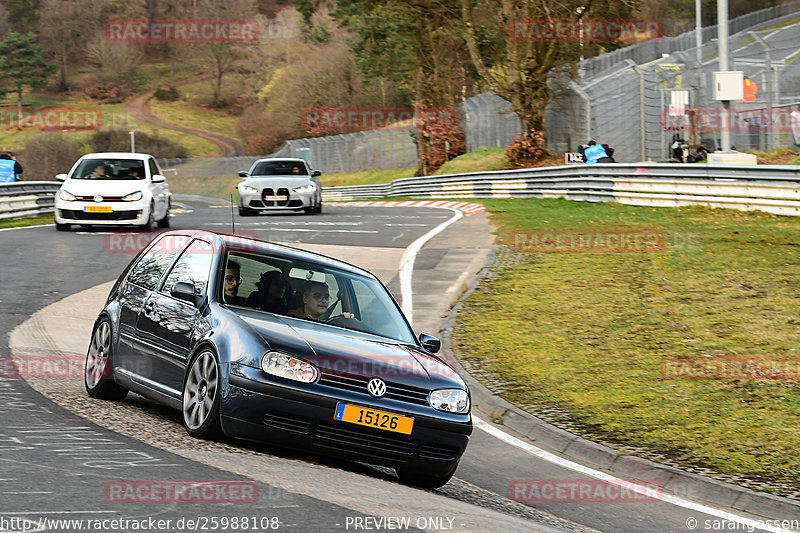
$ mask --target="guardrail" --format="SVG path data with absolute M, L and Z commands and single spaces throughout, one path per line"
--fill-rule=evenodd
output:
M 401 197 L 421 198 L 566 198 L 572 200 L 596 202 L 617 202 L 633 205 L 667 207 L 694 205 L 764 211 L 774 214 L 800 216 L 800 165 L 771 165 L 749 166 L 690 164 L 614 164 L 556 166 L 531 169 L 470 173 L 397 179 L 389 184 L 331 187 L 323 189 L 324 201 L 339 201 L 374 198 Z M 0 184 L 0 219 L 28 216 L 52 212 L 54 195 L 61 183 L 37 181 Z
M 749 166 L 693 164 L 614 164 L 546 167 L 534 169 L 457 174 L 397 179 L 390 184 L 334 187 L 323 189 L 323 199 L 329 201 L 392 197 L 431 198 L 512 198 L 520 197 L 563 198 L 582 201 L 605 202 L 615 201 L 632 205 L 667 207 L 698 205 L 764 211 L 774 214 L 800 216 L 800 165 L 771 165 Z
M 54 195 L 58 190 L 61 184 L 60 182 L 36 181 L 24 181 L 9 183 L 0 183 L 0 219 L 17 218 L 37 215 L 52 212 L 54 204 Z

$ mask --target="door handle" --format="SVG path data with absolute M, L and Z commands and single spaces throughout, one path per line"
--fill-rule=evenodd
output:
M 144 304 L 144 310 L 148 312 L 152 311 L 154 308 L 154 303 L 150 301 L 149 301 Z

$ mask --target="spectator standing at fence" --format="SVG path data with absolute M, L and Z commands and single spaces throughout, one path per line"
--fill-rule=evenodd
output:
M 12 152 L 4 152 L 0 154 L 0 183 L 6 183 L 20 180 L 20 176 L 23 172 L 23 167 L 16 159 Z
M 790 114 L 790 126 L 794 142 L 795 145 L 800 146 L 800 106 L 795 106 Z

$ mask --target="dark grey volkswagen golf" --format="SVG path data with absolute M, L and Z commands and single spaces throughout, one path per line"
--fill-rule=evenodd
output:
M 245 238 L 202 231 L 173 231 L 158 235 L 125 269 L 110 292 L 105 307 L 96 320 L 86 360 L 86 389 L 93 398 L 122 400 L 130 390 L 181 410 L 186 431 L 196 438 L 235 437 L 324 452 L 340 458 L 394 467 L 401 480 L 418 486 L 435 487 L 445 484 L 455 472 L 472 430 L 469 389 L 451 367 L 438 355 L 440 340 L 426 334 L 416 336 L 390 293 L 372 274 L 349 264 L 309 252 Z

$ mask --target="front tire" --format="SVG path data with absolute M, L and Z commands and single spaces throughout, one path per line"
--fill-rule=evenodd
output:
M 154 223 L 155 225 L 154 216 L 154 206 L 152 202 L 149 208 L 148 217 L 146 221 L 139 227 L 146 232 L 150 232 L 154 230 Z
M 72 228 L 70 224 L 63 224 L 55 222 L 56 230 L 59 231 L 68 231 Z
M 104 319 L 95 327 L 87 354 L 84 375 L 85 388 L 91 397 L 100 399 L 120 401 L 126 397 L 128 390 L 122 387 L 113 380 L 113 363 L 111 343 L 111 326 L 108 320 Z
M 241 207 L 239 207 L 239 216 L 242 217 L 250 216 L 254 216 L 258 213 L 257 212 L 253 210 Z
M 422 488 L 426 488 L 433 489 L 441 487 L 448 483 L 454 474 L 458 466 L 458 460 L 453 466 L 449 473 L 442 475 L 432 475 L 408 468 L 400 467 L 395 468 L 397 474 L 401 481 L 406 484 Z
M 221 437 L 220 410 L 220 384 L 219 365 L 213 352 L 207 349 L 195 356 L 192 360 L 185 378 L 182 397 L 182 420 L 188 434 L 195 438 L 211 440 Z
M 170 216 L 171 202 L 169 202 L 166 208 L 165 214 L 163 218 L 157 221 L 158 228 L 170 228 Z

